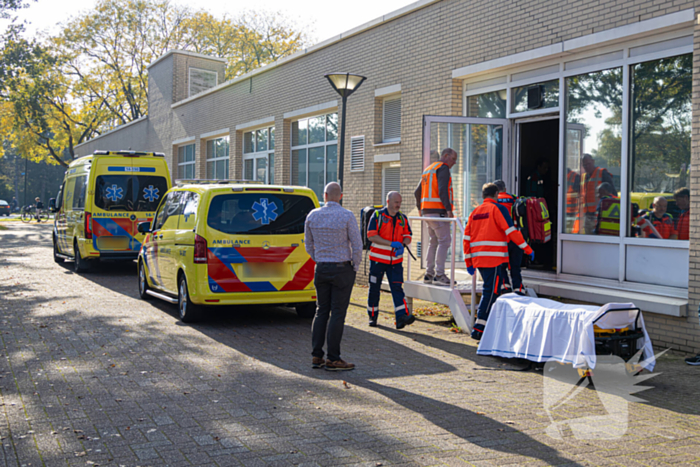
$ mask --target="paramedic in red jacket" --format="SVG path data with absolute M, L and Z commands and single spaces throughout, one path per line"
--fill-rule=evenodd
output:
M 509 261 L 504 267 L 509 268 L 511 277 L 513 283 L 512 286 L 513 290 L 522 292 L 522 282 L 521 267 L 523 254 L 523 250 L 514 243 L 511 240 L 508 244 Z M 506 186 L 504 180 L 498 180 L 494 182 L 499 190 L 497 203 L 507 208 L 509 214 L 513 217 L 513 206 L 516 200 L 515 196 L 506 192 Z
M 398 192 L 392 191 L 387 194 L 386 206 L 382 209 L 374 212 L 368 225 L 367 238 L 372 242 L 369 253 L 370 264 L 368 305 L 369 325 L 373 327 L 377 326 L 378 310 L 380 298 L 380 289 L 384 274 L 386 273 L 392 295 L 395 310 L 396 328 L 401 329 L 415 321 L 415 317 L 411 314 L 406 302 L 403 287 L 403 254 L 405 246 L 411 244 L 412 234 L 408 220 L 399 210 L 402 199 Z
M 482 188 L 483 203 L 471 212 L 465 229 L 463 245 L 465 261 L 469 274 L 473 275 L 477 267 L 483 280 L 483 291 L 478 310 L 477 319 L 472 332 L 472 338 L 480 341 L 493 302 L 498 294 L 501 286 L 508 281 L 501 266 L 509 261 L 508 248 L 508 241 L 512 241 L 534 260 L 534 253 L 523 237 L 519 230 L 515 228 L 511 217 L 506 208 L 497 202 L 498 188 L 494 183 L 487 183 Z

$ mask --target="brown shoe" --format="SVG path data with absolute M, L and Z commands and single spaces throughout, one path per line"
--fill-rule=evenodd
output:
M 346 362 L 341 359 L 336 361 L 327 360 L 326 364 L 325 369 L 329 371 L 345 371 L 352 370 L 355 368 L 354 364 Z
M 325 366 L 326 362 L 324 358 L 320 357 L 313 357 L 312 360 L 312 368 L 317 369 L 322 368 Z

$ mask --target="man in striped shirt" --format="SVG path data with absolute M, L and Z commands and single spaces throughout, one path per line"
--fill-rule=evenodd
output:
M 339 203 L 343 195 L 339 183 L 331 182 L 324 189 L 325 205 L 310 212 L 305 222 L 305 247 L 312 260 L 316 262 L 314 283 L 317 294 L 317 308 L 312 327 L 312 368 L 324 368 L 331 371 L 352 370 L 356 365 L 343 361 L 340 357 L 340 342 L 342 338 L 344 323 L 356 274 L 360 267 L 362 251 L 362 241 L 356 218 L 350 211 L 341 207 Z M 328 360 L 324 359 L 324 343 L 326 347 Z

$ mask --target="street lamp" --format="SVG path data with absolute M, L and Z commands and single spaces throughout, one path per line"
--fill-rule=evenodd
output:
M 360 87 L 360 86 L 366 79 L 366 77 L 349 73 L 330 73 L 325 75 L 332 87 L 342 97 L 342 109 L 339 147 L 338 166 L 338 182 L 342 189 L 343 187 L 344 152 L 345 136 L 346 103 L 349 96 Z

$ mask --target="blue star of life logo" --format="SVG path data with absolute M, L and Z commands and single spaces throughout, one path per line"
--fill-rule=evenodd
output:
M 278 216 L 277 212 L 273 212 L 278 208 L 274 202 L 269 202 L 267 198 L 261 198 L 259 202 L 255 202 L 252 206 L 254 210 L 253 216 L 256 221 L 260 221 L 264 226 L 275 220 Z
M 106 193 L 105 197 L 113 202 L 115 202 L 123 198 L 124 194 L 123 193 L 123 189 L 115 184 L 111 186 L 106 188 Z
M 143 193 L 144 198 L 151 202 L 158 199 L 159 197 L 159 190 L 158 188 L 154 188 L 153 185 L 149 185 L 148 187 L 144 188 Z

